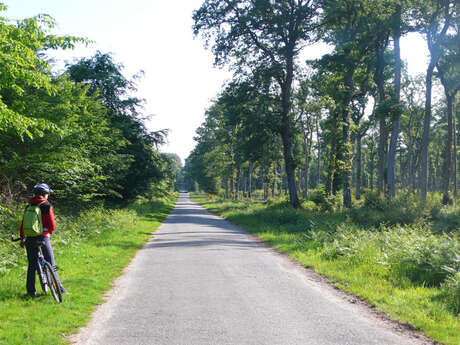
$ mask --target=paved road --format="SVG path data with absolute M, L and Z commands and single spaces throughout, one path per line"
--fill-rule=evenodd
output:
M 92 321 L 74 340 L 77 344 L 126 345 L 206 345 L 253 345 L 346 345 L 398 345 L 421 344 L 421 342 L 397 332 L 393 328 L 370 313 L 362 306 L 348 302 L 343 295 L 316 279 L 314 275 L 305 271 L 243 231 L 191 202 L 187 194 L 181 194 L 176 208 L 136 257 L 116 284 L 107 301 L 94 313 Z

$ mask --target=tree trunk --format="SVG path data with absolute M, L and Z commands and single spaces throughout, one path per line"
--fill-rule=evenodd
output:
M 310 130 L 310 136 L 309 140 L 307 136 L 304 132 L 304 146 L 305 152 L 304 173 L 304 198 L 307 199 L 308 195 L 309 172 L 309 167 L 311 150 L 312 132 L 312 130 Z
M 290 202 L 294 208 L 299 208 L 300 204 L 297 193 L 294 162 L 292 155 L 292 143 L 291 118 L 291 93 L 293 77 L 293 66 L 294 60 L 293 55 L 287 57 L 286 70 L 286 78 L 284 82 L 281 86 L 282 100 L 282 121 L 281 134 L 283 145 L 283 149 L 285 165 Z
M 357 148 L 356 157 L 356 166 L 357 164 L 356 170 L 357 168 L 356 175 L 356 189 L 355 193 L 356 195 L 356 199 L 359 200 L 361 199 L 361 185 L 362 165 L 362 156 L 361 158 L 362 152 L 362 137 L 360 132 L 356 136 L 356 144 Z
M 369 171 L 370 179 L 370 189 L 373 190 L 374 190 L 374 179 L 375 161 L 375 153 L 373 152 L 371 153 L 370 168 L 370 173 Z
M 252 181 L 253 167 L 253 163 L 251 162 L 249 162 L 248 180 L 248 196 L 251 200 L 252 196 Z
M 456 110 L 454 107 L 453 112 L 453 143 L 454 147 L 453 158 L 453 174 L 454 192 L 454 196 L 456 200 L 457 194 L 457 137 L 456 114 Z
M 238 200 L 239 196 L 240 185 L 241 181 L 241 169 L 239 166 L 237 169 L 235 192 L 235 200 Z
M 338 131 L 337 127 L 338 123 L 337 113 L 334 111 L 332 114 L 332 128 L 333 134 L 332 132 L 331 146 L 328 150 L 326 156 L 329 161 L 327 168 L 327 173 L 326 190 L 328 195 L 335 195 L 337 182 L 335 178 L 336 178 L 337 163 L 338 145 L 337 141 Z
M 426 76 L 426 90 L 425 109 L 425 113 L 423 127 L 423 132 L 421 146 L 421 163 L 420 178 L 421 196 L 424 201 L 427 197 L 427 187 L 428 181 L 427 177 L 428 169 L 428 155 L 429 137 L 431 117 L 431 109 L 432 87 L 432 78 L 435 65 L 434 61 L 432 60 L 429 65 Z
M 415 171 L 413 161 L 413 146 L 410 133 L 411 131 L 409 126 L 408 133 L 409 131 L 409 141 L 407 149 L 407 168 L 408 170 L 407 175 L 408 173 L 407 180 L 407 185 L 409 189 L 409 190 L 413 191 L 413 182 L 415 178 Z
M 234 198 L 234 182 L 233 173 L 230 178 L 230 198 L 234 199 L 232 198 Z
M 453 133 L 452 129 L 453 125 L 452 121 L 453 117 L 453 97 L 446 92 L 447 104 L 447 124 L 448 128 L 447 139 L 445 154 L 444 166 L 443 187 L 443 198 L 442 202 L 444 206 L 450 203 L 449 191 L 451 171 L 452 159 L 452 139 Z
M 319 114 L 316 119 L 316 123 L 317 143 L 317 179 L 316 187 L 317 189 L 321 182 L 321 145 L 319 131 L 319 119 L 318 121 Z
M 380 193 L 385 192 L 385 171 L 387 151 L 388 135 L 388 130 L 385 118 L 383 114 L 380 114 L 379 127 L 378 159 L 377 183 L 377 187 Z M 385 101 L 384 76 L 383 74 L 385 65 L 384 54 L 387 44 L 378 43 L 377 48 L 377 57 L 376 70 L 374 80 L 377 86 L 378 94 L 378 102 L 381 106 Z
M 352 98 L 353 92 L 353 80 L 354 68 L 350 68 L 346 75 L 345 84 L 347 88 L 347 98 L 344 103 L 343 116 L 343 154 L 344 158 L 343 160 L 345 165 L 343 171 L 343 206 L 346 208 L 352 208 L 352 199 L 351 190 L 352 178 L 351 174 L 352 166 L 352 162 L 351 164 L 352 157 L 349 146 L 350 138 L 350 124 L 351 116 L 350 103 Z
M 400 119 L 400 112 L 399 108 L 401 84 L 401 64 L 400 47 L 401 7 L 397 5 L 396 20 L 394 38 L 394 48 L 395 68 L 394 91 L 395 104 L 398 106 L 397 112 L 393 118 L 393 122 L 388 159 L 387 175 L 389 194 L 390 198 L 395 197 L 395 166 L 396 150 L 399 133 Z
M 263 174 L 262 178 L 263 184 L 263 199 L 266 200 L 268 199 L 268 178 L 267 174 L 268 172 L 266 167 L 264 167 L 263 170 Z
M 301 192 L 303 189 L 304 188 L 303 171 L 301 168 L 298 168 L 297 171 L 297 182 L 298 180 L 297 186 L 297 190 L 298 194 L 301 194 Z

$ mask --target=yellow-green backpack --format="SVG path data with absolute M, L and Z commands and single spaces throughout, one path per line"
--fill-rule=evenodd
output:
M 23 230 L 25 235 L 29 237 L 35 237 L 41 235 L 43 231 L 42 219 L 42 215 L 40 207 L 42 203 L 35 205 L 27 205 L 24 212 L 23 221 Z

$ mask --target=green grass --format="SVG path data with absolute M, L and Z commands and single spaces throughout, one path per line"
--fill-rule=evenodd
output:
M 397 225 L 369 228 L 353 221 L 354 217 L 359 217 L 355 210 L 347 212 L 343 211 L 329 212 L 312 207 L 301 210 L 294 210 L 284 201 L 231 201 L 217 198 L 211 199 L 202 194 L 193 194 L 192 198 L 211 211 L 248 230 L 281 252 L 288 255 L 298 262 L 329 278 L 336 286 L 361 298 L 387 314 L 393 319 L 410 324 L 438 342 L 448 345 L 460 345 L 460 325 L 458 311 L 458 296 L 451 295 L 459 292 L 458 275 L 451 275 L 447 282 L 443 282 L 447 276 L 443 266 L 452 266 L 453 271 L 458 270 L 458 259 L 455 255 L 459 248 L 458 236 L 451 233 L 441 235 L 425 224 Z
M 41 296 L 35 299 L 28 298 L 25 293 L 26 265 L 25 252 L 21 255 L 19 264 L 15 267 L 9 264 L 0 274 L 0 344 L 17 345 L 34 345 L 67 344 L 66 336 L 76 332 L 78 327 L 85 325 L 96 305 L 102 302 L 103 293 L 109 290 L 114 279 L 120 275 L 124 267 L 131 261 L 137 250 L 143 247 L 150 235 L 161 223 L 174 206 L 175 198 L 155 202 L 149 201 L 139 202 L 126 209 L 109 211 L 101 209 L 92 210 L 75 219 L 62 219 L 58 226 L 61 232 L 54 235 L 52 240 L 61 279 L 70 294 L 66 295 L 62 304 L 58 304 L 49 296 Z M 37 292 L 42 293 L 37 280 Z

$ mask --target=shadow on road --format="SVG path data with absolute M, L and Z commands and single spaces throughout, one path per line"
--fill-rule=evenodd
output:
M 241 249 L 252 250 L 260 246 L 262 241 L 248 237 L 246 232 L 237 228 L 223 219 L 215 216 L 198 206 L 194 203 L 187 200 L 181 201 L 180 199 L 174 210 L 162 224 L 173 224 L 181 229 L 179 231 L 154 233 L 154 240 L 147 244 L 145 248 L 164 248 L 179 247 L 183 248 L 190 247 L 215 247 L 209 250 Z

